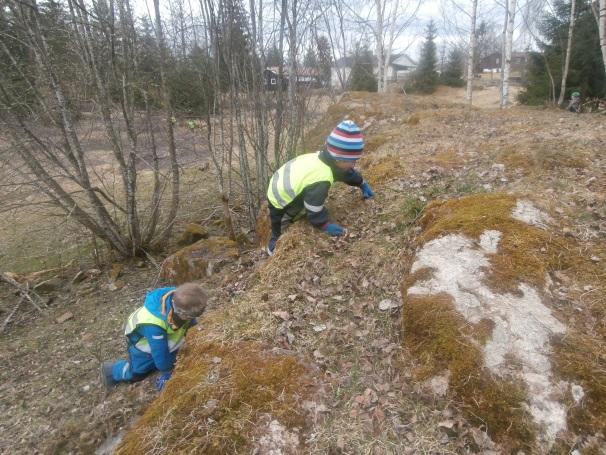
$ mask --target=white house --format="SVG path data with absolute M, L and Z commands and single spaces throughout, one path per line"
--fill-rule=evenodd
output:
M 406 79 L 407 75 L 416 70 L 417 63 L 404 53 L 400 53 L 391 55 L 387 71 L 387 78 L 389 82 Z M 354 62 L 354 56 L 348 56 L 337 60 L 331 69 L 331 86 L 341 89 L 341 77 L 347 85 Z M 374 74 L 378 73 L 376 65 L 378 60 L 373 55 Z

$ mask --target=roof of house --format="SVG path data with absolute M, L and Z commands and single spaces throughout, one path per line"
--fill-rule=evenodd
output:
M 297 67 L 296 72 L 297 76 L 307 76 L 311 77 L 315 76 L 319 76 L 319 71 L 317 68 L 305 67 Z M 269 71 L 277 75 L 279 74 L 279 67 L 275 66 L 273 67 L 266 67 L 265 71 Z M 284 66 L 283 72 L 284 77 L 288 77 L 288 68 Z
M 395 53 L 390 56 L 390 64 L 397 67 L 416 67 L 417 63 L 405 53 Z M 347 56 L 336 60 L 334 66 L 341 68 L 346 67 L 352 67 L 355 60 L 355 56 Z M 373 64 L 377 63 L 376 55 L 373 55 Z
M 405 67 L 416 67 L 417 63 L 405 53 L 400 53 L 398 54 L 394 54 L 391 56 L 390 63 L 391 65 Z

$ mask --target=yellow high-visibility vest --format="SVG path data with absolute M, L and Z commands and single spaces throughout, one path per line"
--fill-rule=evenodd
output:
M 135 331 L 140 325 L 155 325 L 161 328 L 167 332 L 167 339 L 169 351 L 173 352 L 181 347 L 185 340 L 185 335 L 189 326 L 189 321 L 175 331 L 168 322 L 152 314 L 145 306 L 134 311 L 129 317 L 125 329 L 125 334 L 127 337 Z M 151 353 L 149 344 L 146 338 L 142 336 L 134 346 L 142 352 Z
M 334 182 L 333 170 L 319 158 L 319 152 L 314 153 L 304 154 L 289 161 L 273 174 L 268 188 L 267 195 L 269 202 L 276 208 L 282 209 L 292 202 L 306 187 L 315 183 L 323 181 L 327 181 L 332 185 Z

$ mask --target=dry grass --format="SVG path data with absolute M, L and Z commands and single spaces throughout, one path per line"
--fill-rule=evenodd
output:
M 341 120 L 350 119 L 357 123 L 364 131 L 367 151 L 373 152 L 383 144 L 399 138 L 401 125 L 406 123 L 409 119 L 411 110 L 414 105 L 412 100 L 406 96 L 395 94 L 380 94 L 364 92 L 346 92 L 338 102 L 330 106 L 322 120 L 307 133 L 303 146 L 303 151 L 314 151 L 319 149 L 324 143 L 328 134 Z M 387 131 L 379 125 L 385 122 L 392 123 L 395 127 Z M 409 122 L 413 125 L 418 123 L 418 117 Z
M 363 176 L 370 184 L 378 188 L 383 187 L 386 183 L 395 178 L 405 176 L 407 171 L 401 162 L 400 157 L 390 154 L 381 156 L 371 155 L 363 158 L 361 165 L 363 168 Z
M 124 454 L 180 452 L 213 454 L 238 453 L 250 453 L 254 445 L 254 437 L 258 431 L 257 425 L 267 414 L 289 429 L 304 429 L 308 422 L 301 403 L 312 394 L 315 382 L 307 367 L 293 356 L 273 353 L 257 343 L 245 342 L 233 344 L 225 344 L 200 336 L 188 338 L 189 344 L 181 355 L 177 372 L 159 398 L 147 410 L 134 429 L 128 435 L 116 454 Z
M 93 242 L 92 235 L 68 216 L 47 206 L 42 205 L 14 211 L 3 215 L 0 219 L 0 230 L 3 234 L 0 238 L 0 269 L 21 273 L 26 273 L 43 269 L 62 266 L 74 260 L 78 263 L 90 266 L 93 261 L 93 254 L 100 254 L 102 262 L 112 262 L 115 258 L 112 253 L 105 248 L 102 241 Z M 220 201 L 211 188 L 212 182 L 209 178 L 209 171 L 202 171 L 194 166 L 183 170 L 181 177 L 181 207 L 174 225 L 175 232 L 179 232 L 188 222 L 198 222 L 206 220 L 215 212 L 219 213 Z M 138 178 L 138 186 L 140 217 L 144 226 L 148 215 L 147 209 L 152 186 L 152 176 L 150 172 L 141 172 Z M 115 176 L 115 172 L 108 172 L 102 177 L 107 180 L 112 180 Z M 165 209 L 169 195 L 165 194 L 162 204 Z M 118 222 L 124 222 L 117 213 Z M 220 228 L 213 233 L 223 233 Z M 208 184 L 200 185 L 205 180 Z
M 565 168 L 574 169 L 584 169 L 590 165 L 588 154 L 582 148 L 556 142 L 542 141 L 540 143 L 532 144 L 522 144 L 507 147 L 496 156 L 496 161 L 504 164 L 509 168 L 522 170 L 526 175 L 552 174 L 556 171 L 560 171 Z
M 492 288 L 499 291 L 516 292 L 520 282 L 530 283 L 538 288 L 544 288 L 546 273 L 589 265 L 572 241 L 560 237 L 548 230 L 544 230 L 514 219 L 511 215 L 516 203 L 516 198 L 510 195 L 495 193 L 477 194 L 458 199 L 433 203 L 429 205 L 420 221 L 425 230 L 419 238 L 420 244 L 449 233 L 460 233 L 477 240 L 485 230 L 496 230 L 502 233 L 497 253 L 490 256 L 491 269 L 486 276 Z

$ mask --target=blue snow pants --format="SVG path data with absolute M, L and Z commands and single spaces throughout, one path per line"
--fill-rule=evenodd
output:
M 128 345 L 128 360 L 119 360 L 115 362 L 112 368 L 112 376 L 115 381 L 130 382 L 135 382 L 144 379 L 148 374 L 157 370 L 151 354 L 143 352 L 131 345 Z M 170 355 L 175 359 L 178 351 L 173 351 Z

